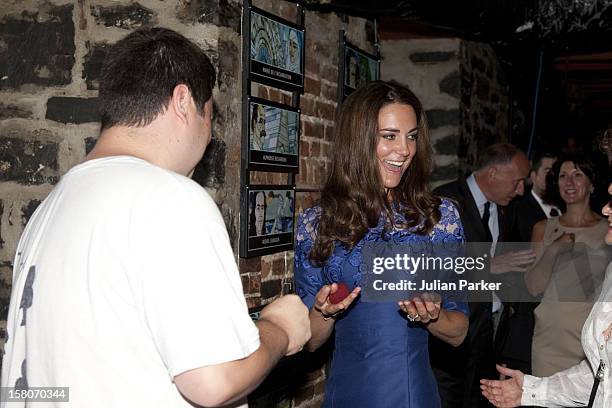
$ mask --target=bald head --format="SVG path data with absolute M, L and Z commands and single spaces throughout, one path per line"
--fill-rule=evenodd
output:
M 514 146 L 508 143 L 490 145 L 484 152 L 479 163 L 479 167 L 475 174 L 476 180 L 479 186 L 488 200 L 502 206 L 506 206 L 515 196 L 524 194 L 524 182 L 529 173 L 529 163 L 527 157 L 521 150 Z

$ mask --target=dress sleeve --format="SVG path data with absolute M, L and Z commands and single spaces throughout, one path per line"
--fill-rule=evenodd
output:
M 590 393 L 594 380 L 594 374 L 587 360 L 584 360 L 579 364 L 557 373 L 549 377 L 540 378 L 529 375 L 525 375 L 523 385 L 523 392 L 521 401 L 521 405 L 530 406 L 544 406 L 553 408 L 570 407 L 583 407 L 587 405 Z
M 306 306 L 310 309 L 313 307 L 317 293 L 323 285 L 323 280 L 321 274 L 321 268 L 313 266 L 310 261 L 309 256 L 315 237 L 316 223 L 318 216 L 316 208 L 311 208 L 298 216 L 294 262 L 294 272 L 296 287 L 296 291 Z
M 446 243 L 451 244 L 463 243 L 465 240 L 463 227 L 458 210 L 454 204 L 449 199 L 442 199 L 440 207 L 441 217 L 439 223 L 435 225 L 432 234 L 432 242 L 442 244 Z M 442 308 L 453 311 L 459 311 L 469 316 L 469 309 L 468 304 L 460 293 L 451 293 L 444 296 L 442 303 Z

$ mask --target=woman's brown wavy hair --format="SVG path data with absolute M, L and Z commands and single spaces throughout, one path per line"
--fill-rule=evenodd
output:
M 373 81 L 351 94 L 342 105 L 336 127 L 330 172 L 322 193 L 320 204 L 322 211 L 310 259 L 318 265 L 323 265 L 331 255 L 336 241 L 351 249 L 365 236 L 369 228 L 376 227 L 382 213 L 386 220 L 385 231 L 393 227 L 393 209 L 402 213 L 406 222 L 394 227 L 403 228 L 414 228 L 414 233 L 427 234 L 440 219 L 440 199 L 432 194 L 427 185 L 432 168 L 432 151 L 426 118 L 421 104 L 415 94 L 406 87 L 393 82 Z M 386 193 L 380 174 L 376 154 L 378 139 L 378 115 L 381 108 L 394 103 L 409 105 L 414 109 L 417 118 L 418 134 L 416 151 L 398 186 Z

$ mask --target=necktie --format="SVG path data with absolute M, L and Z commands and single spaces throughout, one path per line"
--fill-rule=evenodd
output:
M 493 241 L 491 232 L 489 226 L 490 210 L 490 206 L 491 202 L 487 201 L 484 206 L 484 211 L 482 217 L 482 221 L 483 225 L 486 235 L 486 242 L 491 242 Z
M 550 217 L 555 217 L 559 216 L 559 211 L 557 209 L 553 208 L 552 207 L 549 213 Z

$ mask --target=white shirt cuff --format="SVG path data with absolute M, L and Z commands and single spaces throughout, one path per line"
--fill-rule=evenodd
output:
M 523 381 L 523 391 L 521 399 L 521 405 L 526 406 L 547 406 L 548 382 L 548 378 L 542 378 L 529 375 L 525 375 Z

